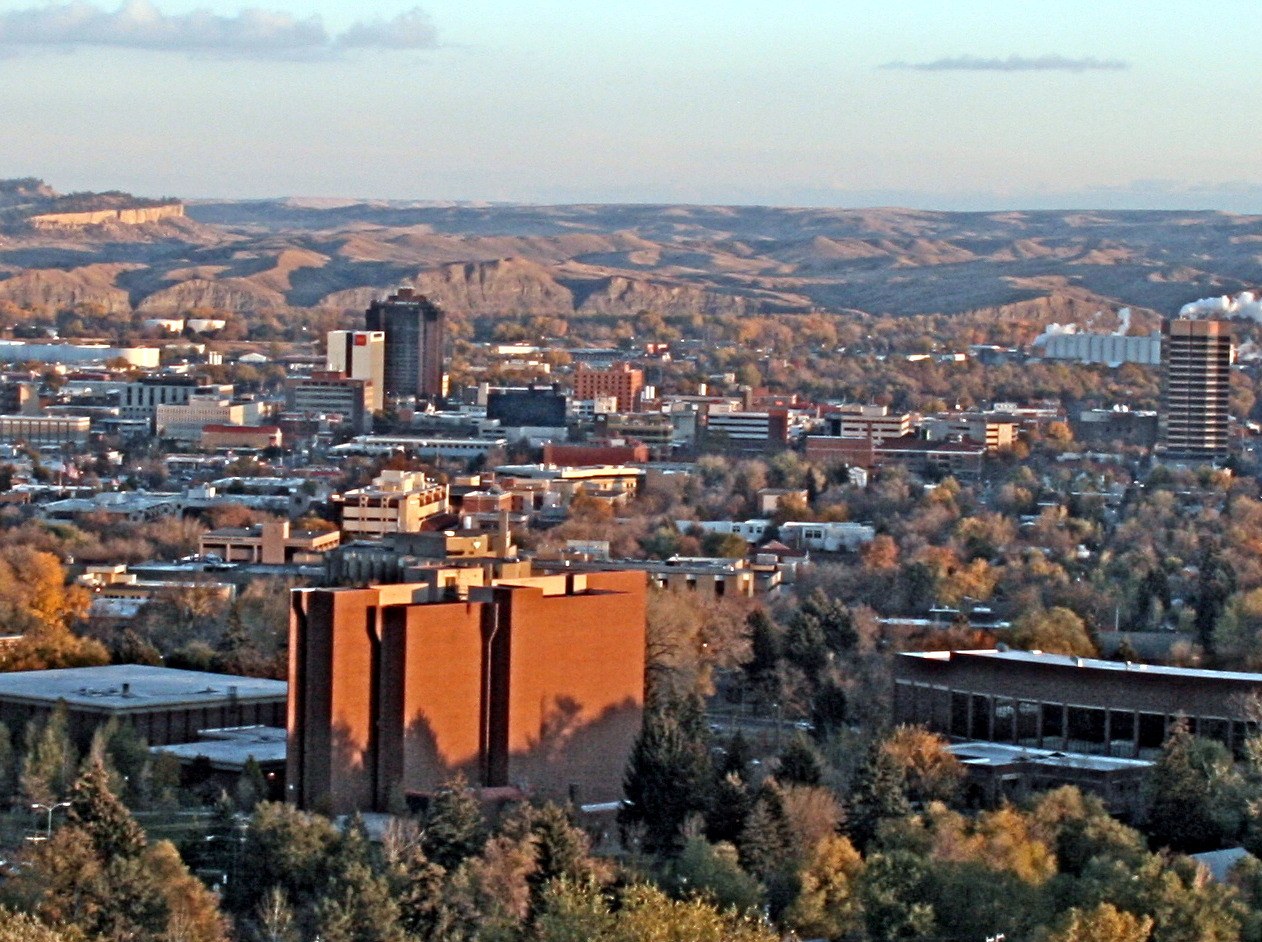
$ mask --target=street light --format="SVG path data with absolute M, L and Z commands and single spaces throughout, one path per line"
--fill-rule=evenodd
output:
M 32 810 L 39 810 L 47 812 L 46 833 L 44 839 L 48 841 L 51 837 L 52 821 L 54 811 L 61 808 L 69 808 L 72 802 L 66 801 L 51 804 L 33 803 L 31 806 Z

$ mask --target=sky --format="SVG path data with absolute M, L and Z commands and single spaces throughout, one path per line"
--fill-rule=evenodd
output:
M 974 210 L 1064 208 L 1210 209 L 1262 213 L 1262 94 L 1252 47 L 1262 27 L 1262 5 L 1255 1 L 1092 0 L 523 0 L 258 0 L 254 5 L 188 0 L 0 0 L 0 109 L 5 117 L 0 177 L 40 176 L 60 191 L 116 189 L 186 198 L 332 197 L 449 201 L 707 203 Z

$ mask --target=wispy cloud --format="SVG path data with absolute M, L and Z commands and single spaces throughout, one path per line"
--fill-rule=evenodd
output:
M 1005 58 L 990 58 L 966 55 L 921 62 L 893 61 L 880 66 L 886 69 L 932 72 L 953 71 L 1010 72 L 1048 72 L 1053 71 L 1078 73 L 1092 71 L 1121 71 L 1130 68 L 1129 63 L 1116 59 L 1101 59 L 1093 57 L 1076 58 L 1057 55 L 1047 55 L 1031 57 L 1013 55 Z
M 437 32 L 428 15 L 417 7 L 388 20 L 356 22 L 339 34 L 330 33 L 318 16 L 300 18 L 284 12 L 253 8 L 226 15 L 203 9 L 181 14 L 164 13 L 148 0 L 129 0 L 116 9 L 106 9 L 84 0 L 71 1 L 0 13 L 0 51 L 10 55 L 23 51 L 49 50 L 82 47 L 105 47 L 176 52 L 247 58 L 321 56 L 352 48 L 427 49 L 437 46 Z

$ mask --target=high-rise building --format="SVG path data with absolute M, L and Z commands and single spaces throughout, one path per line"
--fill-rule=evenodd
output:
M 290 635 L 288 797 L 302 807 L 344 813 L 359 809 L 389 810 L 402 799 L 430 794 L 457 773 L 476 786 L 515 788 L 528 795 L 580 802 L 616 801 L 621 795 L 622 771 L 642 721 L 645 670 L 646 578 L 643 572 L 619 571 L 465 581 L 465 585 L 398 584 L 356 589 L 303 589 L 293 593 Z
M 401 287 L 386 299 L 372 302 L 366 312 L 366 326 L 369 331 L 384 332 L 384 394 L 389 397 L 441 400 L 444 394 L 444 315 L 441 309 L 411 288 Z
M 644 372 L 626 363 L 618 363 L 606 370 L 592 369 L 581 363 L 574 375 L 574 394 L 576 399 L 585 400 L 603 396 L 616 396 L 618 412 L 632 412 L 639 408 L 641 393 L 644 387 Z
M 328 333 L 326 363 L 328 371 L 338 373 L 350 379 L 366 380 L 371 383 L 369 408 L 375 413 L 384 407 L 385 334 L 381 331 L 358 331 L 336 330 Z
M 1225 459 L 1229 452 L 1229 393 L 1231 365 L 1234 359 L 1234 340 L 1231 326 L 1228 322 L 1179 318 L 1165 321 L 1162 331 L 1161 376 L 1161 407 L 1159 417 L 1159 452 L 1167 460 L 1212 463 Z

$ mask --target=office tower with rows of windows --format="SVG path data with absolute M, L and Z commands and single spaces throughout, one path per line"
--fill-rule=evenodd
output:
M 1168 320 L 1163 324 L 1161 360 L 1161 394 L 1159 452 L 1165 460 L 1177 462 L 1215 463 L 1227 458 L 1229 451 L 1229 404 L 1230 372 L 1234 357 L 1234 340 L 1231 324 L 1221 321 L 1178 318 Z
M 387 398 L 438 401 L 444 396 L 444 314 L 439 307 L 410 288 L 402 287 L 385 299 L 372 302 L 366 313 L 366 329 L 384 332 L 384 390 Z

